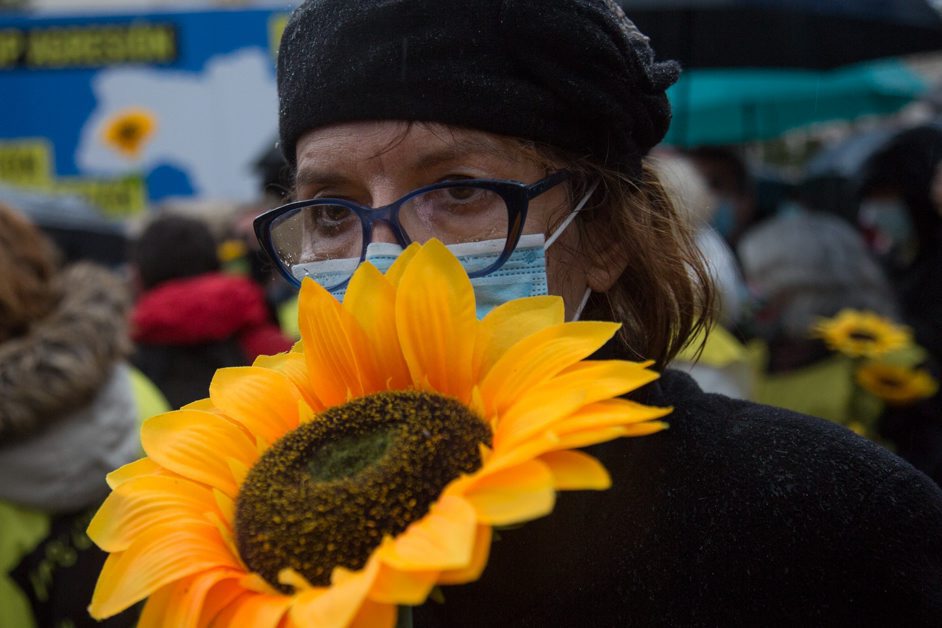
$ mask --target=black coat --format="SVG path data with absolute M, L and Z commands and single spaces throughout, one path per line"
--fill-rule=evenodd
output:
M 669 370 L 638 399 L 653 405 L 674 405 L 667 430 L 651 436 L 617 440 L 587 449 L 608 467 L 614 483 L 609 491 L 562 493 L 550 516 L 500 533 L 481 581 L 443 589 L 445 604 L 430 601 L 414 611 L 415 628 L 482 626 L 942 626 L 942 491 L 931 480 L 891 453 L 832 423 L 787 411 L 702 392 L 688 376 Z

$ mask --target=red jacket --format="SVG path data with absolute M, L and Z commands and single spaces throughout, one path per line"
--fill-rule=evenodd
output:
M 219 273 L 210 273 L 194 277 L 167 281 L 144 293 L 136 303 L 132 316 L 132 337 L 136 344 L 169 345 L 189 345 L 235 338 L 250 362 L 260 355 L 269 355 L 289 350 L 293 343 L 270 320 L 262 289 L 250 280 L 241 276 Z

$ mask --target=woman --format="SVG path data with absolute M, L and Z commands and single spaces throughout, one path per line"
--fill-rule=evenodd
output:
M 942 163 L 942 126 L 928 124 L 910 128 L 896 136 L 888 145 L 868 160 L 860 176 L 859 205 L 856 217 L 858 226 L 871 250 L 881 262 L 890 278 L 903 312 L 903 319 L 911 325 L 918 342 L 932 353 L 936 360 L 942 360 L 942 275 L 938 272 L 942 259 L 942 212 L 938 203 L 933 197 L 939 168 Z
M 201 220 L 179 215 L 165 214 L 150 222 L 136 241 L 131 254 L 132 267 L 140 292 L 131 314 L 132 338 L 136 346 L 132 362 L 160 388 L 173 408 L 178 408 L 205 396 L 214 372 L 219 368 L 250 364 L 259 354 L 272 354 L 288 350 L 293 343 L 272 323 L 262 288 L 246 277 L 222 272 L 216 244 L 208 226 Z
M 706 321 L 712 299 L 705 271 L 686 230 L 643 157 L 664 136 L 670 116 L 665 90 L 678 77 L 676 64 L 656 62 L 649 44 L 611 0 L 398 0 L 314 0 L 300 5 L 285 30 L 278 59 L 281 146 L 296 173 L 296 202 L 259 217 L 255 230 L 288 279 L 309 275 L 341 297 L 348 277 L 364 259 L 385 267 L 407 241 L 437 237 L 453 248 L 473 278 L 480 312 L 507 298 L 547 291 L 564 297 L 568 318 L 602 318 L 625 323 L 611 355 L 653 359 L 663 367 Z M 942 616 L 942 492 L 911 466 L 837 426 L 781 410 L 702 393 L 688 377 L 669 370 L 642 394 L 644 403 L 674 406 L 669 430 L 654 436 L 599 445 L 591 450 L 613 474 L 612 490 L 561 496 L 551 516 L 499 534 L 481 581 L 444 590 L 444 604 L 430 602 L 414 611 L 415 626 L 770 625 L 937 624 Z
M 157 407 L 146 407 L 144 395 L 154 393 L 153 385 L 131 371 L 125 361 L 129 348 L 126 320 L 130 299 L 123 281 L 105 269 L 88 263 L 77 263 L 59 270 L 52 244 L 20 214 L 0 204 L 0 531 L 0 626 L 134 626 L 137 612 L 129 610 L 98 625 L 85 611 L 105 556 L 84 534 L 90 518 L 109 491 L 104 475 L 140 456 L 139 419 L 165 409 L 160 398 L 152 401 Z

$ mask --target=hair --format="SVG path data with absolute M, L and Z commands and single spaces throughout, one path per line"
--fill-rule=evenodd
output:
M 608 167 L 591 157 L 568 154 L 553 147 L 521 141 L 525 149 L 535 152 L 548 165 L 564 167 L 573 173 L 570 189 L 570 207 L 587 193 L 596 180 L 599 185 L 575 222 L 580 232 L 581 254 L 596 266 L 624 263 L 624 270 L 607 292 L 593 295 L 587 306 L 586 319 L 610 320 L 623 324 L 616 339 L 623 351 L 634 358 L 654 360 L 657 368 L 664 368 L 695 337 L 705 339 L 715 314 L 715 289 L 705 259 L 696 244 L 691 224 L 681 213 L 660 180 L 657 171 L 648 159 L 643 161 L 640 178 Z
M 55 307 L 57 296 L 52 284 L 57 268 L 57 253 L 51 242 L 28 220 L 10 207 L 0 203 L 0 342 L 26 334 L 32 322 L 43 319 Z
M 132 247 L 131 260 L 137 268 L 142 288 L 147 290 L 169 280 L 191 277 L 220 270 L 216 243 L 208 227 L 202 220 L 171 214 L 156 218 L 146 227 Z

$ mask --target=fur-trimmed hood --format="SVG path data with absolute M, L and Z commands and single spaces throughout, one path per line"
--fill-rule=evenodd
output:
M 31 435 L 89 403 L 110 377 L 115 363 L 129 354 L 127 320 L 130 298 L 127 287 L 121 279 L 105 269 L 88 263 L 79 263 L 65 269 L 58 278 L 56 288 L 60 296 L 56 307 L 47 317 L 34 323 L 27 334 L 0 343 L 0 445 Z

